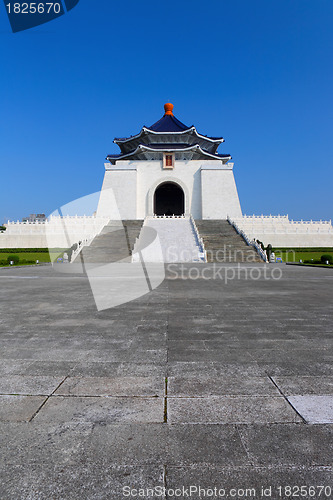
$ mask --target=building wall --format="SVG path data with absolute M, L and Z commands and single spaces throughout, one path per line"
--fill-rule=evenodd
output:
M 174 169 L 170 170 L 163 170 L 161 161 L 138 162 L 138 181 L 137 190 L 138 194 L 137 209 L 137 218 L 142 219 L 148 215 L 153 215 L 154 194 L 157 187 L 165 182 L 174 182 L 178 184 L 182 187 L 185 197 L 185 212 L 195 214 L 197 218 L 201 218 L 201 193 L 200 184 L 201 186 L 200 172 L 201 162 L 193 161 L 176 161 Z
M 73 217 L 70 216 L 66 217 L 53 217 L 45 223 L 8 223 L 6 232 L 0 233 L 0 248 L 69 248 L 75 243 L 92 238 L 97 235 L 108 221 L 108 218 L 97 218 L 93 216 Z
M 263 242 L 266 247 L 269 243 L 274 247 L 333 247 L 333 229 L 331 221 L 297 221 L 289 220 L 288 216 L 245 216 L 240 218 L 233 218 L 233 222 L 251 239 L 257 239 Z
M 119 211 L 121 219 L 143 219 L 147 216 L 153 214 L 154 194 L 157 187 L 164 182 L 175 182 L 181 186 L 185 195 L 185 213 L 192 214 L 195 219 L 225 218 L 228 216 L 241 217 L 241 210 L 233 173 L 233 164 L 223 165 L 221 161 L 175 161 L 175 167 L 171 170 L 162 169 L 162 161 L 122 161 L 117 162 L 116 166 L 105 164 L 106 171 L 99 205 L 96 216 L 114 214 L 109 217 L 115 219 L 116 204 Z M 114 201 L 112 197 L 111 189 L 114 194 Z
M 225 166 L 217 168 L 212 164 L 202 166 L 201 171 L 202 195 L 202 219 L 226 219 L 228 216 L 233 218 L 242 216 L 241 208 L 234 178 L 232 167 Z
M 113 220 L 137 219 L 137 170 L 135 165 L 127 164 L 130 162 L 118 162 L 121 164 L 111 168 L 111 164 L 105 164 L 106 169 L 98 206 L 97 211 L 97 217 L 108 217 Z

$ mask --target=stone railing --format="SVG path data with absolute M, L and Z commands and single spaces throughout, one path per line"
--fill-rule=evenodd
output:
M 73 251 L 71 257 L 71 261 L 69 262 L 73 263 L 84 247 L 89 246 L 93 240 L 95 238 L 93 237 L 82 240 L 78 244 L 76 250 Z
M 86 221 L 87 222 L 96 221 L 96 216 L 92 215 L 93 216 L 81 215 L 83 216 L 78 215 L 70 216 L 71 215 L 59 216 L 51 215 L 44 221 L 38 221 L 40 220 L 32 221 L 9 221 L 4 226 L 10 226 L 25 225 L 23 226 L 32 225 L 47 225 L 52 223 L 59 222 L 64 220 L 69 221 L 72 223 L 76 222 L 81 224 Z
M 248 215 L 244 214 L 241 218 L 235 218 L 235 221 L 252 222 L 256 222 L 260 221 L 278 223 L 300 224 L 313 225 L 333 225 L 331 220 L 302 220 L 304 219 L 298 220 L 290 220 L 288 215 Z
M 278 238 L 281 235 L 309 235 L 309 237 L 319 235 L 326 235 L 328 239 L 331 235 L 333 238 L 333 229 L 331 220 L 323 220 L 317 221 L 311 220 L 307 221 L 303 220 L 297 221 L 289 220 L 288 215 L 284 216 L 262 216 L 249 216 L 245 215 L 242 217 L 236 218 L 232 221 L 247 234 L 253 237 L 255 236 L 261 238 L 265 235 L 277 235 Z
M 236 231 L 244 240 L 248 245 L 253 247 L 264 261 L 264 262 L 268 262 L 266 252 L 257 243 L 254 239 L 250 241 L 250 239 L 243 230 L 241 230 L 235 222 L 231 220 L 229 216 L 228 215 L 227 219 L 230 225 L 232 225 Z
M 177 218 L 185 218 L 189 217 L 187 216 L 183 214 L 184 215 L 156 215 L 148 216 L 149 219 L 149 217 L 154 218 L 171 218 L 171 219 L 175 218 L 179 219 Z
M 252 216 L 244 215 L 243 217 L 234 219 L 234 222 L 246 232 L 251 233 L 260 230 L 261 233 L 273 234 L 281 232 L 285 234 L 291 233 L 289 234 L 298 233 L 302 234 L 309 233 L 333 233 L 332 220 L 321 220 L 317 221 L 311 220 L 303 220 L 297 221 L 289 219 L 288 215 L 284 216 L 271 216 L 273 215 L 265 216 Z
M 193 218 L 193 217 L 190 213 L 190 220 L 195 236 L 198 245 L 200 250 L 200 257 L 204 260 L 202 261 L 207 262 L 207 253 L 204 246 L 204 242 L 202 238 L 201 238 L 194 219 Z

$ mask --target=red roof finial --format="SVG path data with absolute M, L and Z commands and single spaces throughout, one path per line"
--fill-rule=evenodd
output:
M 173 116 L 173 111 L 174 105 L 170 103 L 166 103 L 164 106 L 165 111 L 165 115 L 169 115 Z

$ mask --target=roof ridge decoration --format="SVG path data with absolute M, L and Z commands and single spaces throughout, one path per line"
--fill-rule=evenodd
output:
M 173 111 L 174 105 L 171 103 L 167 103 L 164 105 L 165 115 L 169 115 L 173 116 Z
M 231 158 L 231 155 L 219 154 L 217 150 L 220 144 L 224 142 L 223 137 L 210 137 L 198 133 L 194 125 L 189 127 L 176 118 L 173 113 L 173 104 L 168 102 L 164 106 L 165 113 L 162 118 L 149 127 L 143 126 L 140 132 L 136 135 L 125 138 L 115 138 L 113 142 L 118 145 L 121 150 L 120 155 L 107 155 L 109 161 L 119 159 L 132 157 L 134 159 L 135 155 L 144 150 L 157 152 L 162 150 L 169 151 L 176 151 L 180 152 L 193 151 L 197 148 L 198 153 L 203 156 L 218 159 L 227 158 Z
M 228 154 L 212 154 L 207 151 L 203 150 L 198 144 L 195 144 L 184 147 L 178 148 L 171 147 L 173 148 L 168 147 L 164 149 L 167 152 L 180 152 L 193 151 L 197 150 L 204 156 L 216 159 L 225 159 L 229 160 L 233 158 Z M 115 158 L 120 159 L 125 159 L 136 155 L 138 152 L 143 151 L 160 152 L 161 150 L 160 148 L 150 147 L 149 145 L 139 144 L 135 150 L 130 152 L 126 154 L 118 155 L 111 155 L 113 154 L 108 155 L 106 159 L 110 160 Z
M 207 140 L 208 141 L 221 144 L 224 140 L 223 137 L 218 138 L 216 137 L 209 137 L 201 134 L 197 132 L 196 128 L 193 124 L 189 127 L 184 124 L 174 116 L 173 111 L 174 106 L 170 103 L 166 103 L 164 106 L 165 113 L 162 118 L 149 127 L 144 125 L 139 133 L 134 135 L 127 138 L 115 138 L 113 142 L 117 144 L 120 143 L 124 143 L 141 137 L 145 133 L 149 132 L 155 134 L 181 134 L 192 131 L 199 137 Z M 170 130 L 170 128 L 178 128 L 178 130 Z M 159 130 L 163 128 L 168 130 Z

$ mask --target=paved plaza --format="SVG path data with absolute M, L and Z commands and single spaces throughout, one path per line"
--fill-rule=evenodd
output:
M 0 331 L 1 347 L 0 374 L 1 500 L 99 499 L 148 498 L 149 488 L 160 498 L 201 498 L 234 498 L 291 498 L 289 487 L 304 487 L 302 498 L 332 498 L 333 444 L 333 273 L 331 269 L 261 264 L 245 265 L 188 264 L 167 270 L 164 282 L 149 294 L 115 308 L 97 311 L 88 281 L 84 276 L 58 273 L 50 266 L 0 269 Z

